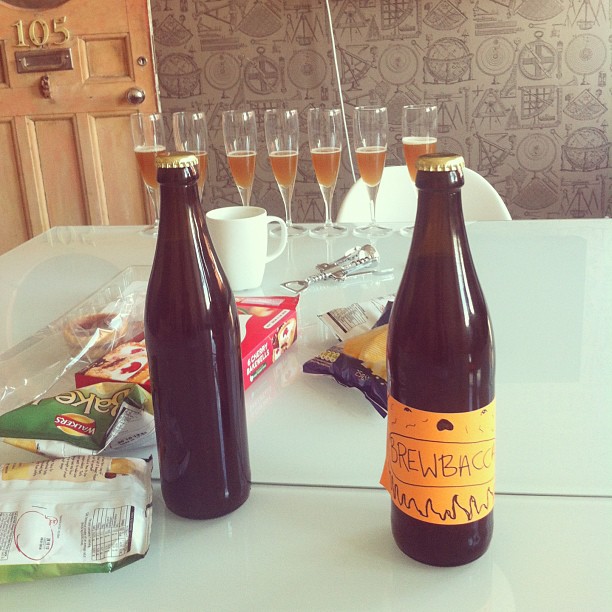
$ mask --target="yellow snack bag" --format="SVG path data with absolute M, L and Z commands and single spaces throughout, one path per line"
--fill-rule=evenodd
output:
M 387 393 L 386 344 L 389 325 L 385 323 L 366 332 L 349 338 L 338 344 L 333 346 L 304 364 L 303 371 L 307 373 L 332 375 L 339 384 L 359 389 L 383 417 L 387 414 Z

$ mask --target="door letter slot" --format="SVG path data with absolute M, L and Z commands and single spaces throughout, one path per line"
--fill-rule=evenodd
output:
M 24 73 L 43 72 L 65 70 L 72 70 L 73 68 L 71 49 L 67 48 L 62 49 L 48 50 L 19 51 L 15 53 L 16 64 L 18 73 Z

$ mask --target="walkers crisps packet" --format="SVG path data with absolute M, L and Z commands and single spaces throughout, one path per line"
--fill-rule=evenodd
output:
M 150 394 L 139 385 L 122 383 L 101 383 L 65 392 L 24 405 L 0 416 L 0 436 L 9 444 L 50 457 L 64 457 L 74 455 L 96 455 L 104 451 L 120 449 L 122 453 L 131 449 L 155 445 L 155 434 L 152 402 Z
M 0 584 L 83 573 L 108 573 L 144 557 L 149 549 L 152 511 L 151 460 L 82 456 L 29 463 L 0 464 Z

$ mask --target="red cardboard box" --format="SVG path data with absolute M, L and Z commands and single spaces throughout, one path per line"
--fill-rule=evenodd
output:
M 240 323 L 242 363 L 244 385 L 246 389 L 281 356 L 283 352 L 293 344 L 297 337 L 297 320 L 296 309 L 299 297 L 271 296 L 273 297 L 237 297 L 236 302 Z M 102 357 L 76 374 L 75 379 L 77 388 L 100 382 L 137 382 L 150 392 L 150 382 L 144 335 L 140 334 L 131 340 L 120 344 Z

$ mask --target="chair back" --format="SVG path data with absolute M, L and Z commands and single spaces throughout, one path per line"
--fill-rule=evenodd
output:
M 410 180 L 406 165 L 385 167 L 377 198 L 376 219 L 380 222 L 398 222 L 414 224 L 416 213 L 417 190 Z M 492 185 L 482 176 L 469 168 L 465 168 L 465 184 L 462 190 L 462 202 L 465 221 L 488 220 L 512 220 L 508 210 L 502 198 Z M 366 222 L 370 220 L 368 189 L 362 179 L 358 179 L 348 191 L 340 207 L 337 218 L 338 222 Z

